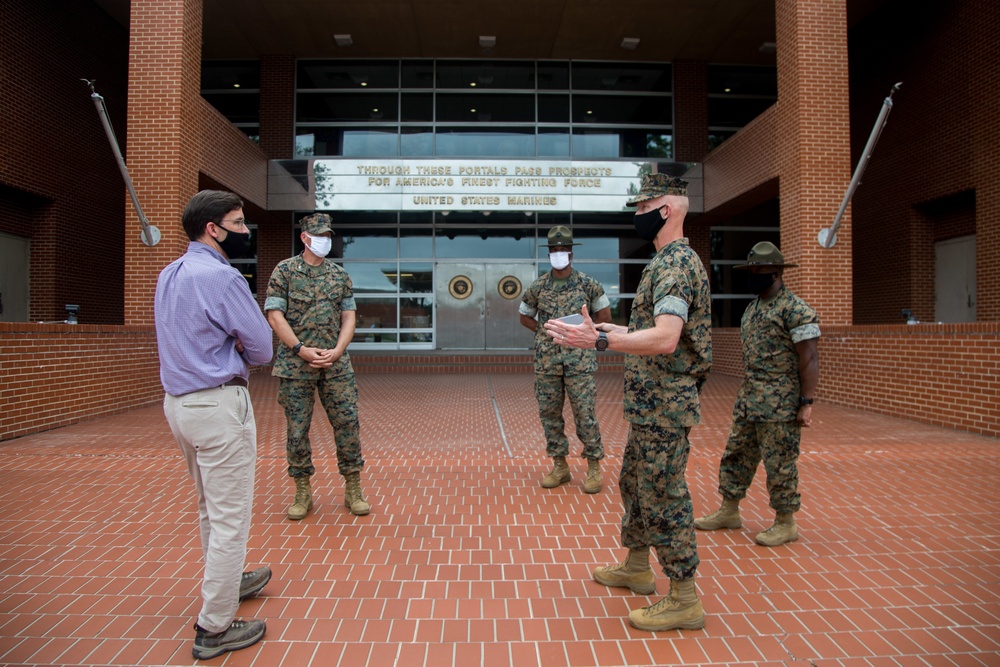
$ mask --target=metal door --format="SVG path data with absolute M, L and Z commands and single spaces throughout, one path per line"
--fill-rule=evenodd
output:
M 29 267 L 30 241 L 26 238 L 0 233 L 0 322 L 28 322 L 29 290 Z
M 940 322 L 953 323 L 976 322 L 976 249 L 975 236 L 971 235 L 935 243 L 935 319 Z
M 514 349 L 525 350 L 531 347 L 534 334 L 520 325 L 518 311 L 523 291 L 534 280 L 534 264 L 497 264 L 437 263 L 435 269 L 436 348 L 446 350 L 505 350 Z
M 485 268 L 486 272 L 486 289 L 485 336 L 486 348 L 491 350 L 508 349 L 525 350 L 531 348 L 534 333 L 521 325 L 518 310 L 523 292 L 534 280 L 535 268 L 534 264 L 486 264 Z

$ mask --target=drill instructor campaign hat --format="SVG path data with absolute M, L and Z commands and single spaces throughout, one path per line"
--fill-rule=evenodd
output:
M 747 264 L 734 266 L 733 268 L 745 270 L 754 267 L 762 267 L 771 266 L 783 268 L 793 267 L 797 267 L 797 264 L 789 263 L 785 263 L 783 256 L 779 249 L 770 242 L 761 242 L 752 247 L 747 257 Z
M 559 225 L 552 228 L 548 232 L 546 245 L 549 247 L 564 246 L 571 246 L 582 245 L 579 243 L 574 243 L 572 233 L 568 227 Z

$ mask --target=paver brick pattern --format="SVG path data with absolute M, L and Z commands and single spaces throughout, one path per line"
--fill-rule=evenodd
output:
M 627 613 L 666 594 L 669 584 L 658 568 L 658 593 L 647 597 L 592 582 L 591 569 L 621 560 L 618 476 L 626 436 L 620 372 L 598 374 L 598 410 L 606 451 L 603 492 L 583 494 L 586 468 L 567 407 L 573 481 L 548 491 L 538 485 L 548 467 L 530 374 L 412 374 L 358 375 L 365 470 L 361 479 L 373 512 L 356 518 L 344 506 L 330 427 L 319 408 L 313 422 L 315 508 L 301 523 L 284 518 L 294 491 L 284 459 L 285 426 L 273 377 L 254 374 L 251 385 L 258 427 L 258 467 L 248 567 L 269 564 L 275 575 L 260 596 L 243 602 L 239 616 L 267 619 L 268 633 L 258 645 L 205 662 L 228 665 L 573 666 L 618 665 L 756 665 L 880 667 L 1000 665 L 1000 441 L 821 403 L 814 410 L 815 425 L 804 432 L 800 463 L 802 500 L 799 541 L 772 550 L 753 544 L 753 534 L 771 524 L 762 468 L 742 507 L 743 529 L 697 534 L 701 559 L 697 583 L 708 618 L 704 630 L 649 633 L 630 628 Z M 193 490 L 159 405 L 13 440 L 0 445 L 0 665 L 189 665 L 202 568 Z M 693 429 L 688 479 L 697 515 L 717 507 L 717 466 L 726 438 L 738 380 L 713 375 L 703 395 L 703 423 Z

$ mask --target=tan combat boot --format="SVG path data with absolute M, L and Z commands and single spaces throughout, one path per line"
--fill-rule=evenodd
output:
M 742 524 L 739 512 L 739 500 L 734 500 L 723 498 L 721 507 L 712 513 L 700 518 L 694 519 L 694 525 L 697 529 L 710 531 L 722 528 L 729 528 L 736 529 L 741 528 Z
M 649 563 L 649 551 L 647 547 L 638 549 L 630 549 L 625 561 L 620 564 L 596 568 L 593 572 L 593 577 L 595 581 L 603 585 L 613 587 L 626 587 L 635 593 L 647 595 L 656 591 L 655 575 Z
M 553 458 L 554 465 L 552 470 L 542 479 L 541 484 L 542 488 L 554 488 L 571 480 L 571 475 L 565 457 L 559 456 Z
M 294 478 L 296 487 L 295 497 L 292 504 L 287 511 L 288 518 L 292 520 L 300 520 L 306 517 L 313 506 L 310 482 L 310 476 L 300 476 Z
M 355 472 L 345 475 L 345 506 L 349 508 L 352 514 L 359 516 L 367 515 L 370 511 L 370 505 L 364 499 L 360 484 L 360 472 Z
M 594 459 L 588 459 L 588 471 L 584 487 L 584 491 L 589 494 L 594 494 L 599 492 L 602 487 L 602 480 L 600 460 Z
M 705 623 L 703 607 L 695 589 L 694 577 L 683 581 L 671 580 L 670 594 L 651 606 L 637 609 L 630 612 L 629 617 L 630 624 L 638 629 L 655 632 L 676 629 L 702 629 Z
M 797 527 L 792 513 L 784 513 L 778 512 L 772 526 L 756 535 L 755 540 L 757 544 L 769 547 L 777 546 L 788 542 L 795 541 L 798 537 Z

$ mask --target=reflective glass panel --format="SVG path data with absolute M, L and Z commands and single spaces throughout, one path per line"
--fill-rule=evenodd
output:
M 429 122 L 433 121 L 433 93 L 403 93 L 401 97 L 401 111 L 400 118 L 402 122 Z
M 707 69 L 709 94 L 725 94 L 758 95 L 777 98 L 777 71 L 775 66 L 764 67 L 752 66 L 720 65 L 709 65 Z
M 383 219 L 390 216 L 394 219 L 396 215 L 392 212 L 384 213 L 366 214 L 352 212 L 348 214 L 355 227 L 340 227 L 338 217 L 346 215 L 342 213 L 334 215 L 336 226 L 331 255 L 349 260 L 353 259 L 384 258 L 395 260 L 397 256 L 397 232 L 395 228 L 376 228 L 363 226 L 366 218 Z
M 534 122 L 534 97 L 530 95 L 462 93 L 438 93 L 437 98 L 437 122 L 522 122 L 529 123 Z
M 424 297 L 420 298 L 400 298 L 400 322 L 401 328 L 406 328 L 410 329 L 419 328 L 429 328 L 433 326 L 433 300 L 429 297 Z
M 398 276 L 396 282 L 401 293 L 433 293 L 432 266 L 430 262 L 423 263 L 419 262 L 401 262 L 399 268 Z
M 397 293 L 396 282 L 398 275 L 398 271 L 395 259 L 391 262 L 377 263 L 344 261 L 342 265 L 350 276 L 355 294 L 368 293 L 388 293 L 393 294 Z
M 443 156 L 530 157 L 535 156 L 535 141 L 534 128 L 446 128 L 439 128 L 436 138 L 436 154 Z
M 434 155 L 434 135 L 433 128 L 429 127 L 401 127 L 400 146 L 400 154 L 404 157 L 426 157 Z
M 573 123 L 668 125 L 672 123 L 672 97 L 585 95 L 573 95 Z
M 204 60 L 201 66 L 201 90 L 246 89 L 258 89 L 260 85 L 260 60 Z
M 437 61 L 437 80 L 439 89 L 534 89 L 534 62 L 520 61 Z
M 406 89 L 415 88 L 433 89 L 434 85 L 434 63 L 430 60 L 422 60 L 420 61 L 403 61 L 401 69 L 401 86 Z
M 767 98 L 740 98 L 710 97 L 708 101 L 709 125 L 714 126 L 739 128 L 744 126 L 754 119 L 774 104 L 775 100 Z
M 396 88 L 399 84 L 399 70 L 398 61 L 391 60 L 381 61 L 325 60 L 299 60 L 297 68 L 297 88 L 302 89 L 352 89 L 375 88 Z
M 569 64 L 565 62 L 537 62 L 537 88 L 540 90 L 568 90 L 569 86 Z
M 232 123 L 257 123 L 259 119 L 260 94 L 255 92 L 248 93 L 244 92 L 234 93 L 202 93 L 203 97 Z
M 453 226 L 439 226 L 436 230 L 436 256 L 440 258 L 489 258 L 530 259 L 534 257 L 535 249 L 535 240 L 533 235 L 520 228 L 502 228 L 488 227 L 484 222 L 479 228 L 457 228 Z M 480 213 L 474 213 L 470 215 L 486 219 Z M 458 216 L 460 212 L 453 212 L 450 217 Z
M 573 267 L 577 270 L 599 281 L 602 285 L 607 293 L 615 293 L 616 294 L 620 292 L 620 281 L 618 268 L 617 264 L 606 263 L 598 264 L 582 262 L 577 261 L 575 250 L 574 255 Z
M 433 238 L 431 229 L 418 229 L 402 228 L 400 231 L 400 258 L 429 258 L 433 257 Z
M 398 94 L 394 92 L 382 93 L 300 93 L 297 98 L 296 118 L 298 122 L 369 122 L 373 121 L 394 122 L 398 120 Z
M 357 308 L 356 319 L 356 332 L 360 332 L 375 329 L 397 327 L 397 299 L 393 297 L 362 297 L 356 297 Z M 358 340 L 357 335 L 354 340 Z
M 632 64 L 620 62 L 616 63 L 587 63 L 573 62 L 572 67 L 572 85 L 574 90 L 597 90 L 647 92 L 672 92 L 672 70 L 670 64 Z
M 341 155 L 348 157 L 376 157 L 380 156 L 393 157 L 398 156 L 398 133 L 392 128 L 384 129 L 356 130 L 344 130 L 342 135 L 343 145 Z
M 538 122 L 567 123 L 570 121 L 570 104 L 568 95 L 559 95 L 543 94 L 538 96 L 537 100 L 538 108 Z
M 538 128 L 537 144 L 538 143 L 537 153 L 539 157 L 570 157 L 570 134 L 568 128 Z

